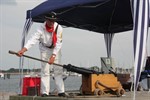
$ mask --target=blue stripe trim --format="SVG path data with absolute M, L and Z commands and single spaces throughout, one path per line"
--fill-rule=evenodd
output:
M 138 57 L 138 66 L 137 66 L 136 74 L 137 76 L 136 76 L 136 83 L 135 83 L 135 86 L 137 90 L 138 82 L 139 82 L 140 72 L 142 71 L 140 69 L 141 69 L 141 63 L 143 63 L 141 62 L 142 61 L 142 56 L 143 56 L 143 34 L 144 34 L 144 20 L 145 20 L 145 14 L 144 11 L 146 10 L 144 9 L 145 8 L 145 4 L 144 4 L 145 2 L 143 1 L 143 6 L 142 6 L 142 15 L 143 17 L 141 22 L 142 23 L 140 27 L 141 27 L 140 33 L 139 34 L 140 34 L 140 44 L 139 45 L 140 45 L 139 51 L 138 54 L 139 54 L 139 57 Z M 144 8 L 143 7 L 144 7 Z
M 139 9 L 139 0 L 137 0 L 136 7 L 137 8 L 135 12 L 137 14 L 135 15 L 136 17 L 134 21 L 134 38 L 133 42 L 134 46 L 134 57 L 135 59 L 136 46 L 137 38 L 137 34 L 138 24 L 139 22 L 138 21 L 139 15 L 138 17 L 139 11 L 138 13 Z M 133 4 L 134 6 L 134 3 Z M 134 9 L 135 9 L 135 8 L 134 7 Z

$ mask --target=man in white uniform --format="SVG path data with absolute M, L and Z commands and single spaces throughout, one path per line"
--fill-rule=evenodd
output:
M 19 51 L 18 52 L 18 56 L 22 56 L 24 53 L 25 52 L 35 44 L 39 42 L 39 47 L 41 55 L 41 59 L 49 61 L 49 64 L 47 63 L 42 62 L 41 65 L 41 96 L 44 97 L 49 95 L 50 89 L 50 75 L 49 68 L 52 67 L 53 67 L 54 71 L 54 75 L 56 87 L 58 91 L 58 95 L 61 96 L 67 96 L 64 89 L 64 83 L 62 77 L 63 72 L 63 68 L 58 66 L 52 65 L 54 63 L 60 63 L 61 57 L 62 38 L 62 33 L 63 29 L 62 29 L 61 25 L 60 25 L 56 22 L 56 13 L 52 12 L 47 16 L 45 16 L 46 21 L 42 24 L 40 28 L 38 29 L 37 30 L 27 42 L 24 47 Z

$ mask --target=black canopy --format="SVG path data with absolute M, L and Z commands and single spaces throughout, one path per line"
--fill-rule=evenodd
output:
M 71 27 L 88 30 L 100 33 L 114 33 L 131 30 L 133 29 L 132 9 L 131 8 L 130 0 L 56 0 L 49 0 L 42 3 L 31 10 L 28 10 L 27 13 L 27 19 L 32 17 L 32 21 L 37 22 L 44 22 L 44 16 L 49 13 L 49 12 L 54 11 L 56 12 L 58 16 L 58 20 L 57 22 L 64 26 Z

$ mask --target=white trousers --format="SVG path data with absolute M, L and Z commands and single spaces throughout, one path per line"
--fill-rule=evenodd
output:
M 50 91 L 50 69 L 53 69 L 54 73 L 54 77 L 56 86 L 56 88 L 58 91 L 58 93 L 63 93 L 65 91 L 64 88 L 64 84 L 62 76 L 63 74 L 63 68 L 59 66 L 53 65 L 51 65 L 47 63 L 42 62 L 41 65 L 41 94 L 46 94 L 48 95 Z M 50 52 L 41 52 L 41 59 L 44 60 L 49 61 L 50 56 L 52 55 L 52 51 L 48 51 Z M 61 60 L 61 54 L 60 52 L 56 55 L 55 62 L 56 63 L 60 64 Z

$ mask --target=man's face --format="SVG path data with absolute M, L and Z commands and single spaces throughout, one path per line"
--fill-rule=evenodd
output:
M 47 19 L 46 22 L 49 27 L 53 27 L 54 21 L 54 20 Z

